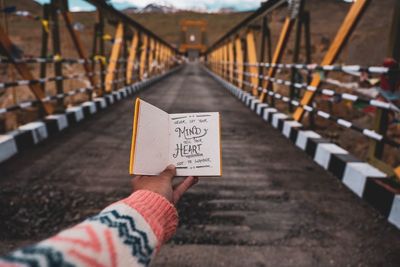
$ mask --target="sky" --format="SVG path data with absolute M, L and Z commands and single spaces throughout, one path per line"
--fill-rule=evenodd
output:
M 194 9 L 192 8 L 200 9 L 206 9 L 210 11 L 214 11 L 224 7 L 234 7 L 237 11 L 254 10 L 258 8 L 263 0 L 111 0 L 111 2 L 116 8 L 121 9 L 134 6 L 141 8 L 151 3 L 155 3 L 169 5 L 182 9 Z M 93 6 L 82 0 L 69 0 L 69 3 L 71 11 L 80 11 L 93 10 Z M 42 3 L 48 3 L 50 0 L 36 0 L 37 2 Z

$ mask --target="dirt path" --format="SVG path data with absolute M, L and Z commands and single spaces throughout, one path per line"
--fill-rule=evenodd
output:
M 222 118 L 223 165 L 224 177 L 216 179 L 205 178 L 184 197 L 179 207 L 181 219 L 177 236 L 163 248 L 152 266 L 380 266 L 400 266 L 400 232 L 380 217 L 377 213 L 355 196 L 288 141 L 226 92 L 197 65 L 189 65 L 179 73 L 162 81 L 139 95 L 144 99 L 169 112 L 220 111 Z M 0 166 L 0 254 L 21 245 L 41 239 L 83 219 L 97 212 L 110 203 L 129 194 L 129 182 L 128 167 L 133 103 L 132 99 L 120 102 L 106 111 Z

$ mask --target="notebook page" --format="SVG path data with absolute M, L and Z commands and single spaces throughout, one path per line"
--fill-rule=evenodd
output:
M 162 110 L 144 101 L 140 100 L 139 112 L 135 146 L 134 161 L 134 168 L 133 169 L 135 174 L 146 175 L 157 175 L 162 172 L 169 163 L 168 151 L 169 141 L 168 133 L 169 129 L 169 115 Z
M 215 112 L 209 113 L 192 113 L 170 114 L 169 139 L 169 162 L 173 164 L 177 167 L 177 176 L 193 175 L 204 176 L 221 176 L 221 168 L 220 155 L 221 151 L 220 144 L 220 122 L 219 113 Z

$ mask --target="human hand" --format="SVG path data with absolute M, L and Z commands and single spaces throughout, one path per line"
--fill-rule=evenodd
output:
M 188 176 L 181 182 L 174 187 L 173 188 L 172 181 L 176 174 L 176 167 L 173 165 L 169 165 L 160 175 L 156 176 L 135 176 L 132 180 L 133 191 L 142 190 L 148 190 L 160 194 L 172 203 L 176 205 L 179 200 L 184 193 L 192 186 L 198 182 L 198 177 Z

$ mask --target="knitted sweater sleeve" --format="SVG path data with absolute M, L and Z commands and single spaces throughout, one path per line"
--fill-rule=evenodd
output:
M 147 266 L 150 262 L 161 245 L 173 235 L 176 229 L 178 221 L 177 211 L 171 203 L 159 194 L 144 190 L 138 190 L 128 197 L 111 205 L 98 214 L 71 228 L 63 231 L 48 239 L 34 245 L 17 250 L 4 257 L 0 257 L 0 267 L 39 266 L 63 266 L 67 267 L 78 266 L 98 267 L 105 266 L 115 267 L 120 266 Z

